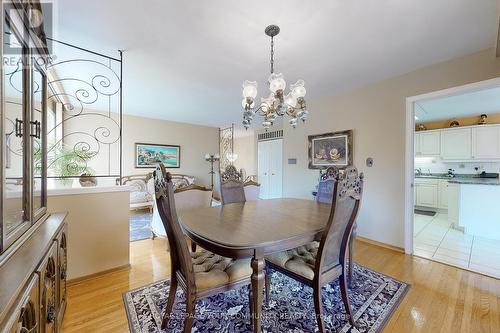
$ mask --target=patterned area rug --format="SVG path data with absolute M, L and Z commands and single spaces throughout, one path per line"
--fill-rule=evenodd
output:
M 325 320 L 327 332 L 380 332 L 408 290 L 410 285 L 354 264 L 353 287 L 348 294 L 358 328 L 352 329 L 346 317 L 342 303 L 338 281 L 322 288 Z M 312 295 L 312 289 L 277 272 L 272 272 L 271 299 L 269 305 L 263 305 L 263 332 L 318 332 Z M 196 305 L 196 316 L 192 332 L 252 332 L 248 303 L 248 287 L 228 292 L 198 301 Z M 165 279 L 125 293 L 124 299 L 130 331 L 134 333 L 161 332 L 162 311 L 168 298 L 169 280 Z M 182 332 L 185 307 L 183 292 L 179 288 L 171 319 L 166 332 Z
M 129 217 L 130 237 L 130 241 L 134 241 L 146 239 L 153 237 L 150 230 L 150 225 L 152 218 L 152 214 L 148 212 L 131 212 L 131 214 Z

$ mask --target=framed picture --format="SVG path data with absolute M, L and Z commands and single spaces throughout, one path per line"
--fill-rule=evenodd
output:
M 342 169 L 352 165 L 353 147 L 353 134 L 352 130 L 308 136 L 308 147 L 309 169 L 323 169 L 332 166 Z
M 168 168 L 180 168 L 180 146 L 176 145 L 149 144 L 143 143 L 136 143 L 135 146 L 136 168 L 151 168 L 156 167 L 157 163 L 162 163 Z

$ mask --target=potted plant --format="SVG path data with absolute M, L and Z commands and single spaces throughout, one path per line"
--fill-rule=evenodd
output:
M 97 180 L 94 176 L 94 170 L 87 165 L 90 160 L 98 154 L 98 153 L 80 145 L 76 145 L 72 147 L 59 143 L 49 147 L 47 155 L 47 172 L 49 176 L 54 176 L 62 181 L 64 185 L 69 185 L 73 182 L 73 178 L 79 177 L 81 186 L 93 186 L 97 185 Z M 39 149 L 34 152 L 35 171 L 36 175 L 41 173 L 41 154 Z

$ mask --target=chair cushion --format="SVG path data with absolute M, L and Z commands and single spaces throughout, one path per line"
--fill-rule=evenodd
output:
M 313 280 L 317 254 L 319 247 L 319 242 L 313 242 L 308 244 L 289 250 L 269 255 L 264 258 L 270 263 L 299 275 L 309 280 Z M 329 270 L 333 268 L 339 271 L 340 276 L 342 269 L 339 263 L 335 263 L 325 268 L 325 271 Z
M 143 203 L 144 203 L 148 202 L 152 200 L 152 196 L 147 192 L 130 192 L 130 204 Z
M 205 250 L 191 253 L 195 275 L 195 281 L 198 290 L 202 290 L 214 288 L 223 285 L 242 279 L 250 277 L 252 273 L 252 271 L 249 259 L 236 260 L 218 255 Z

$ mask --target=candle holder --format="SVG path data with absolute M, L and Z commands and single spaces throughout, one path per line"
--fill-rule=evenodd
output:
M 219 154 L 215 154 L 207 153 L 205 156 L 205 160 L 210 163 L 210 170 L 209 174 L 211 175 L 211 188 L 213 191 L 214 187 L 214 174 L 215 176 L 214 167 L 214 163 L 220 160 L 220 158 Z

